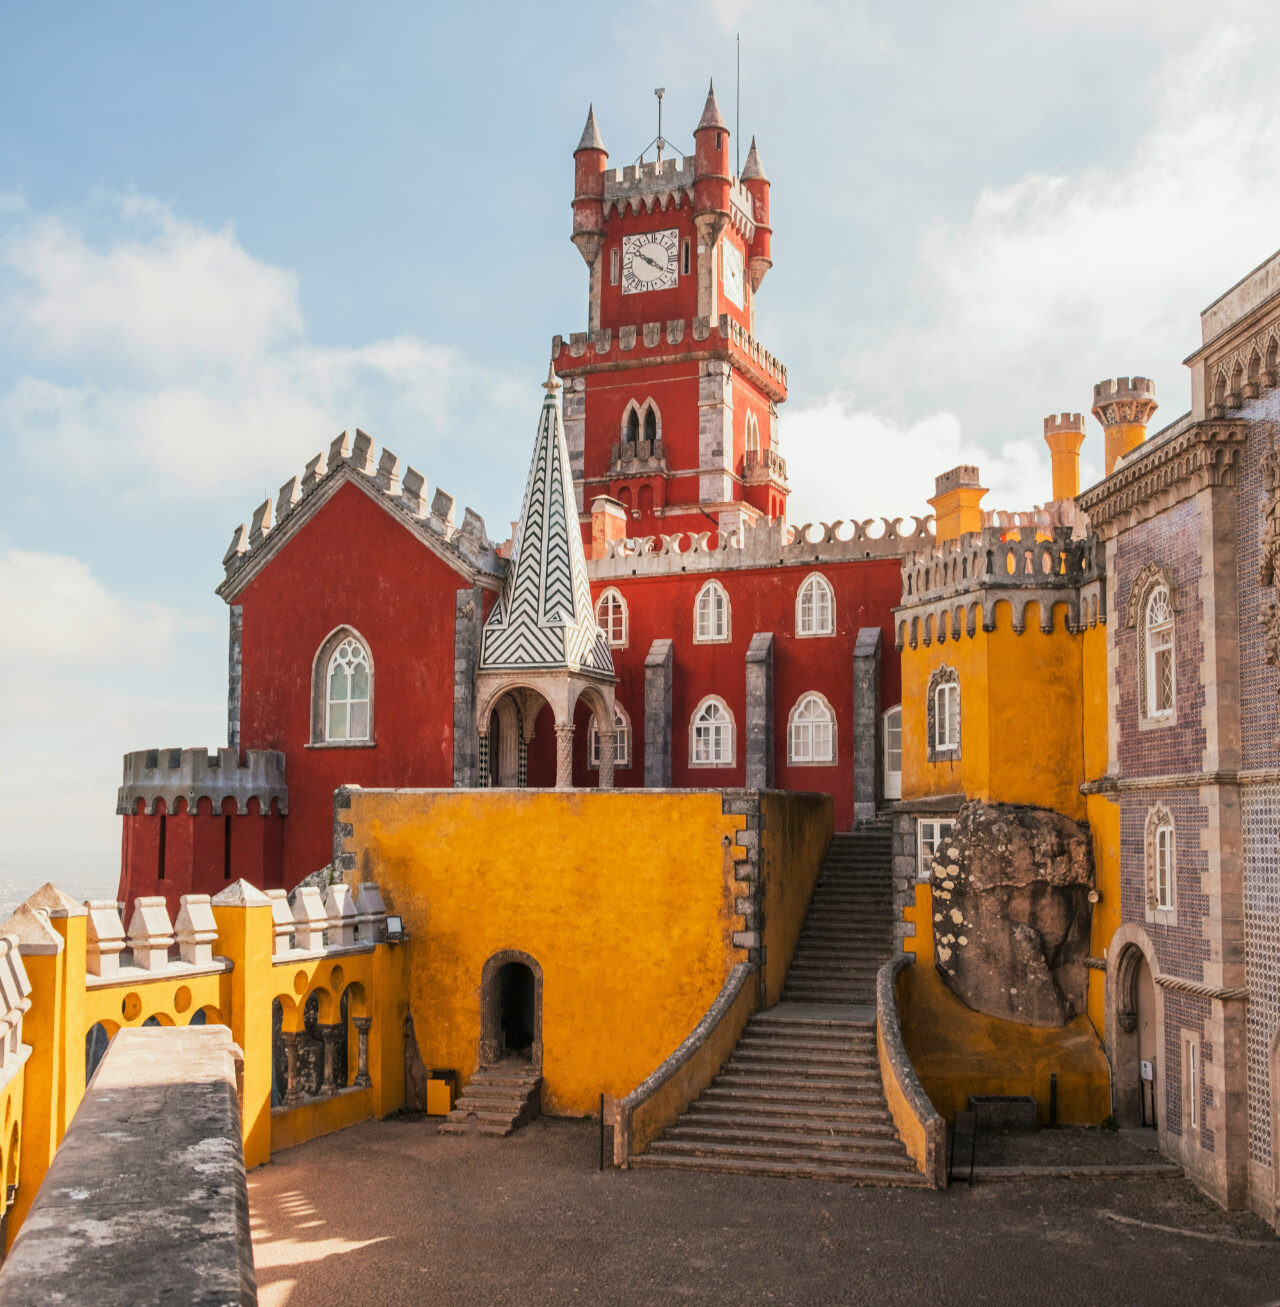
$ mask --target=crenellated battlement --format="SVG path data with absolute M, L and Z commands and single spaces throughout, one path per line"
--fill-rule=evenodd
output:
M 223 748 L 217 750 L 168 748 L 129 752 L 123 758 L 123 781 L 118 793 L 117 814 L 132 815 L 142 800 L 146 815 L 155 815 L 157 801 L 163 799 L 167 813 L 173 814 L 180 800 L 185 801 L 188 811 L 194 812 L 200 799 L 208 798 L 217 814 L 226 800 L 235 800 L 237 814 L 246 814 L 250 800 L 256 799 L 263 814 L 269 813 L 274 802 L 280 814 L 288 812 L 288 789 L 285 778 L 285 753 L 271 750 L 248 750 L 242 765 L 237 749 Z
M 1105 428 L 1120 423 L 1137 423 L 1146 424 L 1157 407 L 1154 383 L 1146 377 L 1135 376 L 1107 379 L 1094 385 L 1092 413 Z
M 880 530 L 875 531 L 876 519 L 789 526 L 779 519 L 721 532 L 712 531 L 623 538 L 609 543 L 607 556 L 588 561 L 588 572 L 593 582 L 629 576 L 810 564 L 816 562 L 840 562 L 871 558 L 900 558 L 933 543 L 932 517 L 912 517 L 913 527 L 908 533 L 901 530 L 902 518 L 879 518 Z
M 402 470 L 399 458 L 385 447 L 376 453 L 372 437 L 358 428 L 353 439 L 345 430 L 331 442 L 328 451 L 316 455 L 306 465 L 301 477 L 293 476 L 282 485 L 274 502 L 270 498 L 257 507 L 249 524 L 238 526 L 223 560 L 225 578 L 217 593 L 227 595 L 242 572 L 269 550 L 282 531 L 328 497 L 325 493 L 341 475 L 357 479 L 364 489 L 376 495 L 422 534 L 452 552 L 469 567 L 499 577 L 503 566 L 487 534 L 482 516 L 465 507 L 461 526 L 455 524 L 456 500 L 443 489 L 437 489 L 428 506 L 426 477 L 410 466 Z
M 1064 412 L 1059 414 L 1052 414 L 1043 418 L 1043 434 L 1046 439 L 1061 434 L 1084 435 L 1086 430 L 1084 416 L 1080 413 L 1070 413 Z
M 633 356 L 637 362 L 646 361 L 654 353 L 669 359 L 671 348 L 684 346 L 692 357 L 709 357 L 727 346 L 730 359 L 752 377 L 776 403 L 786 398 L 787 368 L 727 313 L 714 322 L 709 318 L 679 319 L 619 327 L 616 340 L 612 329 L 571 333 L 567 341 L 559 334 L 552 339 L 552 360 L 559 375 L 572 375 L 594 364 L 617 360 L 622 355 Z

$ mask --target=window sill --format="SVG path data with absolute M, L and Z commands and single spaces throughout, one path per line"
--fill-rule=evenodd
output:
M 732 644 L 731 636 L 727 635 L 722 637 L 699 637 L 695 635 L 692 642 L 695 644 Z
M 376 747 L 377 740 L 366 740 L 364 741 L 310 741 L 304 747 L 308 749 L 322 750 L 345 749 L 367 749 Z
M 1138 731 L 1157 730 L 1176 726 L 1177 722 L 1176 712 L 1163 716 L 1156 717 L 1144 716 L 1139 718 L 1138 725 Z
M 704 770 L 727 770 L 732 769 L 737 765 L 735 760 L 708 762 L 699 762 L 690 760 L 689 767 L 693 769 Z
M 819 768 L 833 768 L 839 766 L 838 759 L 822 760 L 797 760 L 789 758 L 786 766 L 792 768 L 800 769 Z
M 805 632 L 797 629 L 794 638 L 801 639 L 834 638 L 836 634 L 835 630 L 823 631 L 815 631 Z

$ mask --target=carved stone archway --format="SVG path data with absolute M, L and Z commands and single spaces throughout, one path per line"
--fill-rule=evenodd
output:
M 1162 1050 L 1163 1014 L 1162 993 L 1154 981 L 1158 971 L 1155 951 L 1145 931 L 1131 923 L 1125 923 L 1116 932 L 1109 947 L 1106 1002 L 1106 1041 L 1112 1075 L 1112 1113 L 1123 1128 L 1140 1126 L 1143 1117 L 1141 1081 L 1137 1075 L 1141 1055 L 1139 1021 L 1141 1012 L 1147 1002 L 1151 1003 L 1155 1050 Z M 1156 1122 L 1162 1122 L 1163 1110 L 1158 1094 L 1166 1070 L 1157 1052 L 1156 1075 L 1152 1091 Z M 1145 999 L 1140 992 L 1144 969 L 1150 990 Z
M 500 973 L 506 964 L 517 963 L 526 966 L 533 974 L 534 994 L 533 1040 L 531 1055 L 533 1070 L 540 1075 L 542 1069 L 543 1047 L 542 1037 L 543 991 L 543 975 L 541 966 L 532 956 L 520 950 L 508 949 L 493 954 L 483 965 L 480 990 L 481 1014 L 481 1030 L 479 1052 L 479 1065 L 485 1066 L 497 1061 L 502 1050 Z

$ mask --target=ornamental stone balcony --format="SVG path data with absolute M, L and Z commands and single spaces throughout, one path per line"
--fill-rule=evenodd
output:
M 662 438 L 655 438 L 650 440 L 624 441 L 616 442 L 611 446 L 610 476 L 614 478 L 663 474 L 668 472 Z
M 744 481 L 748 484 L 773 484 L 786 488 L 786 461 L 772 449 L 766 449 L 762 451 L 748 450 L 744 456 Z

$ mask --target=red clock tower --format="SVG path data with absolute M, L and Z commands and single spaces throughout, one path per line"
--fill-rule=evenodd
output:
M 730 134 L 711 89 L 694 135 L 694 156 L 662 159 L 646 162 L 612 170 L 592 110 L 574 155 L 573 239 L 589 269 L 588 331 L 553 340 L 553 363 L 564 384 L 565 422 L 580 513 L 588 524 L 592 506 L 602 495 L 622 505 L 628 536 L 730 529 L 786 515 L 785 464 L 777 452 L 777 405 L 786 398 L 786 369 L 754 337 L 755 297 L 770 265 L 769 181 L 753 141 L 741 177 L 731 175 Z

